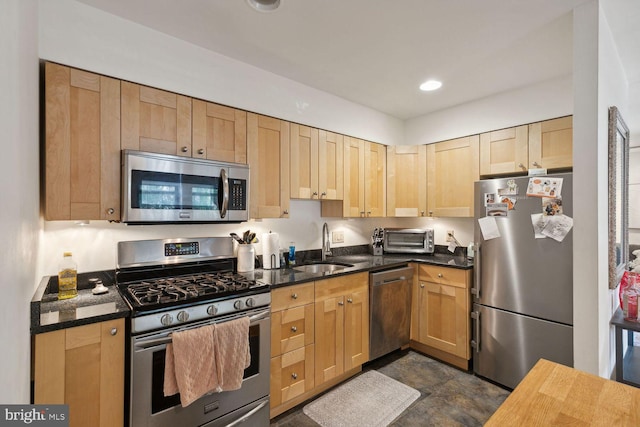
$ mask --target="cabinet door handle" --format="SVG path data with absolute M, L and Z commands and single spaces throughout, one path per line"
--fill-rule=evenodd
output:
M 353 303 L 353 299 L 349 298 L 347 300 L 348 303 Z
M 421 211 L 421 216 L 424 217 L 425 215 L 425 211 L 423 211 L 425 210 Z
M 344 305 L 344 301 L 339 301 L 338 304 L 339 306 L 343 306 Z
M 117 327 L 116 329 L 115 327 L 111 329 L 110 333 L 113 337 L 114 336 L 117 334 Z
M 533 164 L 533 166 L 539 168 L 537 167 L 541 167 L 541 166 L 538 162 L 534 161 Z
M 297 328 L 296 326 L 292 326 L 291 329 L 292 332 L 297 332 Z
M 181 149 L 182 152 L 184 153 L 188 152 L 188 148 L 187 146 L 183 146 Z
M 295 380 L 299 377 L 298 376 L 296 373 L 292 373 L 291 377 L 293 377 L 291 378 Z
M 289 213 L 289 211 L 285 209 L 283 212 L 283 215 L 288 215 Z
M 327 193 L 326 195 L 326 192 L 322 192 L 320 196 L 321 198 L 326 197 Z
M 313 197 L 314 196 L 318 196 L 318 192 L 314 191 L 312 194 L 312 199 Z
M 202 148 L 198 150 L 198 154 L 203 155 L 204 153 L 204 148 L 203 150 Z
M 424 288 L 425 287 L 424 283 L 420 283 L 420 288 Z
M 295 299 L 299 298 L 298 297 L 297 293 L 293 293 L 292 295 L 291 293 L 291 298 L 295 300 Z
M 518 167 L 524 170 L 526 170 L 526 168 L 521 162 L 520 164 L 519 162 Z
M 443 276 L 443 274 L 442 273 L 438 273 L 437 277 L 438 276 L 440 278 L 444 277 Z
M 115 212 L 114 208 L 109 208 L 108 207 L 107 212 L 109 215 L 113 215 Z

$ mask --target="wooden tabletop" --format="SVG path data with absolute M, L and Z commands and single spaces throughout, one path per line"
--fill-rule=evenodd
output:
M 640 426 L 640 389 L 612 381 L 552 362 L 541 359 L 533 368 L 488 421 L 484 426 L 552 426 L 561 425 L 584 426 Z

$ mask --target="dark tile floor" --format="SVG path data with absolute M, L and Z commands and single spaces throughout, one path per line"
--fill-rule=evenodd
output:
M 506 398 L 510 392 L 489 382 L 413 351 L 407 350 L 392 353 L 366 365 L 362 371 L 374 369 L 384 374 L 420 391 L 421 396 L 393 422 L 390 426 L 482 426 Z M 304 414 L 302 408 L 307 402 L 271 420 L 271 427 L 316 427 L 319 425 Z

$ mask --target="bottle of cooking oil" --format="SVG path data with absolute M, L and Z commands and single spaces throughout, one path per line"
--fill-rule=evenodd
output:
M 77 297 L 77 263 L 73 260 L 71 252 L 64 252 L 62 261 L 59 266 L 58 284 L 59 290 L 58 295 L 58 299 L 67 299 Z

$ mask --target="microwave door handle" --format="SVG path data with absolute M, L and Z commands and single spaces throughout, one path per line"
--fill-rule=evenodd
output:
M 228 209 L 229 197 L 229 185 L 227 173 L 225 169 L 223 168 L 220 173 L 220 178 L 222 182 L 223 188 L 223 197 L 221 206 L 220 211 L 221 218 L 225 218 Z

